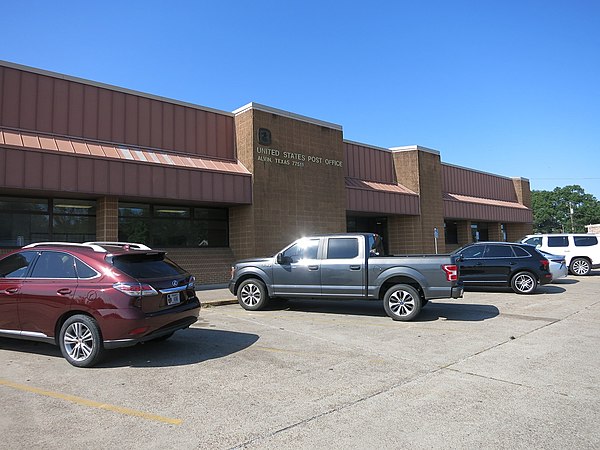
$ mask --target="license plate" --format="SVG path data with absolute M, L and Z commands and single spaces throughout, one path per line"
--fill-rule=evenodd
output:
M 178 292 L 176 293 L 171 293 L 167 294 L 167 305 L 172 305 L 179 304 L 180 302 L 180 293 Z

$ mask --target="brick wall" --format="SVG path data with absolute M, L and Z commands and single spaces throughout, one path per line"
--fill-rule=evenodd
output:
M 230 268 L 235 259 L 233 253 L 230 248 L 173 248 L 165 249 L 168 257 L 195 276 L 198 284 L 220 284 L 228 282 L 230 278 Z
M 296 238 L 305 235 L 346 231 L 344 152 L 341 130 L 281 114 L 253 108 L 236 115 L 236 138 L 238 158 L 253 174 L 253 205 L 249 207 L 230 208 L 230 245 L 237 258 L 271 255 Z M 258 140 L 258 128 L 265 128 L 271 132 L 271 145 L 260 144 Z

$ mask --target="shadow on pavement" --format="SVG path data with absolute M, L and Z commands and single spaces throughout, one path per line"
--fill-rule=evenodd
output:
M 176 332 L 169 340 L 158 342 L 149 342 L 129 347 L 110 350 L 106 351 L 103 360 L 93 368 L 139 367 L 163 367 L 189 365 L 227 356 L 251 346 L 259 339 L 259 335 L 211 329 L 190 328 Z M 13 339 L 0 338 L 0 348 L 15 351 L 39 354 L 54 357 L 63 358 L 59 348 L 50 344 Z
M 527 297 L 539 295 L 544 294 L 560 294 L 566 292 L 566 289 L 558 286 L 548 284 L 544 285 L 538 286 L 535 292 L 531 294 L 527 294 L 519 295 L 519 297 L 527 298 Z M 497 287 L 469 286 L 465 288 L 465 292 L 494 293 L 501 293 L 514 294 L 516 295 L 512 289 L 508 287 Z
M 286 303 L 273 305 L 270 309 L 274 309 L 314 313 L 348 315 L 382 317 L 388 317 L 381 301 L 337 300 L 290 300 Z M 414 322 L 433 321 L 443 318 L 447 320 L 460 321 L 480 321 L 492 318 L 499 315 L 499 310 L 493 305 L 464 304 L 456 302 L 449 303 L 430 301 L 422 310 Z

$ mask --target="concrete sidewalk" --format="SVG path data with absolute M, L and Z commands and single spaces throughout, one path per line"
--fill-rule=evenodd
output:
M 237 298 L 223 285 L 213 285 L 209 286 L 201 286 L 196 290 L 196 294 L 200 301 L 203 307 L 220 306 L 220 305 L 233 304 L 237 303 Z

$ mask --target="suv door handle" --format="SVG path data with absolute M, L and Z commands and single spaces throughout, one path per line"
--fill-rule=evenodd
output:
M 67 288 L 62 288 L 58 290 L 57 289 L 57 293 L 61 295 L 67 295 L 72 293 L 71 289 Z
M 19 290 L 19 288 L 17 287 L 11 287 L 13 288 L 8 288 L 4 291 L 8 294 L 14 294 L 18 292 Z
M 352 270 L 360 270 L 361 266 L 359 265 L 351 265 L 350 268 Z
M 318 270 L 319 266 L 317 265 L 309 265 L 308 268 L 308 270 Z

